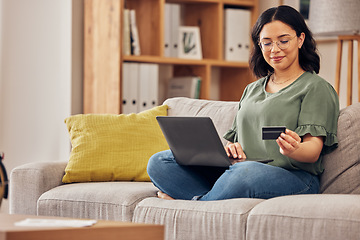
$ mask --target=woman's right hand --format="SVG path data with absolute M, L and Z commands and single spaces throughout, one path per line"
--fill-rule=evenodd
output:
M 235 142 L 237 143 L 228 142 L 226 146 L 225 145 L 225 150 L 228 156 L 233 158 L 244 159 L 245 161 L 246 157 L 246 156 L 240 144 L 241 143 Z

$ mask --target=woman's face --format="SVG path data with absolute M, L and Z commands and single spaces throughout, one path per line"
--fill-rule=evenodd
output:
M 296 35 L 296 31 L 294 30 L 288 25 L 280 21 L 276 20 L 267 24 L 265 24 L 259 36 L 259 43 L 262 50 L 263 56 L 265 60 L 269 65 L 273 67 L 275 71 L 283 71 L 287 70 L 296 69 L 300 67 L 299 62 L 299 49 L 302 46 L 305 36 L 303 32 L 298 38 Z

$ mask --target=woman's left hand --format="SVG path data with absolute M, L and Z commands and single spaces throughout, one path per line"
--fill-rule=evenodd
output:
M 280 148 L 280 153 L 286 156 L 288 156 L 290 155 L 298 149 L 299 149 L 301 143 L 301 139 L 302 140 L 298 134 L 293 131 L 286 129 L 285 133 L 282 133 L 276 141 Z

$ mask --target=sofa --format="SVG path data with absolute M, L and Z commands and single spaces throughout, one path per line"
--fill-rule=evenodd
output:
M 10 214 L 24 214 L 112 220 L 127 221 L 142 223 L 160 224 L 165 226 L 165 239 L 246 239 L 250 240 L 267 239 L 360 239 L 360 103 L 356 103 L 341 110 L 338 123 L 338 148 L 324 157 L 324 164 L 325 170 L 321 176 L 321 194 L 311 195 L 299 195 L 278 197 L 267 200 L 261 199 L 234 199 L 208 202 L 177 200 L 164 200 L 156 197 L 157 189 L 149 182 L 118 181 L 77 183 L 67 184 L 62 183 L 62 179 L 67 162 L 36 162 L 17 167 L 11 172 L 10 181 Z M 207 116 L 211 117 L 220 136 L 231 126 L 238 107 L 238 102 L 228 102 L 182 98 L 171 98 L 164 102 L 168 107 L 168 116 Z

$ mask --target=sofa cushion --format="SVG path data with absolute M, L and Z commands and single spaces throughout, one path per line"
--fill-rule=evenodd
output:
M 142 223 L 165 224 L 165 239 L 169 240 L 174 239 L 205 239 L 210 240 L 229 239 L 245 239 L 245 232 L 248 213 L 254 206 L 265 200 L 257 199 L 235 199 L 216 201 L 209 201 L 205 202 L 201 201 L 171 200 L 167 200 L 156 198 L 147 198 L 140 202 L 135 209 L 133 220 L 135 222 Z
M 337 134 L 339 143 L 338 144 L 338 148 L 330 154 L 325 155 L 323 161 L 325 170 L 321 176 L 321 193 L 341 193 L 346 194 L 350 193 L 355 194 L 360 194 L 360 146 L 360 103 L 356 103 L 341 110 L 338 122 L 338 129 Z
M 64 183 L 78 182 L 127 180 L 136 181 L 149 181 L 150 179 L 146 170 L 148 159 L 157 152 L 168 149 L 168 145 L 156 120 L 156 116 L 163 116 L 167 115 L 167 106 L 163 105 L 137 114 L 120 115 L 110 114 L 82 114 L 71 116 L 65 120 L 71 138 L 72 148 L 69 162 L 65 170 Z
M 37 208 L 37 214 L 47 216 L 58 216 L 74 218 L 102 219 L 107 220 L 131 221 L 136 204 L 146 197 L 156 196 L 157 189 L 149 182 L 93 182 L 89 183 L 82 183 L 68 184 L 57 187 L 50 190 L 41 195 L 38 201 Z
M 315 195 L 295 195 L 275 198 L 264 201 L 255 206 L 251 211 L 248 217 L 246 235 L 248 240 L 284 239 L 295 240 L 299 239 L 316 240 L 322 239 L 326 240 L 339 239 L 358 239 L 360 235 L 360 204 L 360 195 L 344 195 L 336 194 L 332 195 L 324 194 L 319 194 Z
M 219 135 L 221 138 L 224 145 L 225 145 L 227 141 L 221 137 L 231 128 L 238 109 L 239 102 L 216 101 L 193 99 L 180 97 L 178 98 L 172 98 L 168 99 L 163 103 L 169 106 L 168 113 L 169 116 L 189 116 L 210 117 L 214 123 Z

